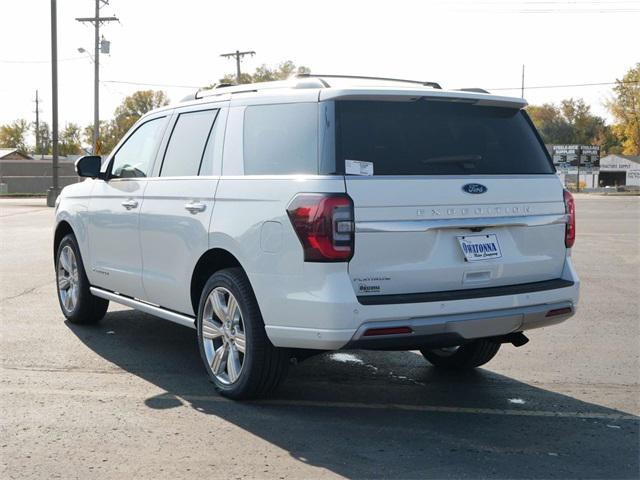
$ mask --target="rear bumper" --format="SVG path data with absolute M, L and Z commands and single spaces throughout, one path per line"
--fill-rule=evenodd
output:
M 273 277 L 250 276 L 264 318 L 267 335 L 273 344 L 278 347 L 332 350 L 344 348 L 412 349 L 419 346 L 455 344 L 465 340 L 504 335 L 560 323 L 573 315 L 578 302 L 580 282 L 568 256 L 560 279 L 543 282 L 548 288 L 532 288 L 519 286 L 517 290 L 502 286 L 503 292 L 492 288 L 488 296 L 477 292 L 465 298 L 441 298 L 411 303 L 363 304 L 356 296 L 345 264 L 307 264 L 306 274 L 289 281 L 281 276 L 275 282 Z M 387 328 L 392 327 L 409 327 L 412 332 L 372 337 L 363 333 L 373 328 Z M 566 314 L 547 317 L 549 310 L 571 308 Z
M 358 296 L 358 302 L 364 305 L 387 305 L 413 303 L 423 303 L 462 300 L 503 296 L 551 290 L 573 286 L 574 282 L 560 278 L 546 281 L 485 288 L 477 288 L 460 290 L 393 295 L 380 295 Z
M 562 322 L 575 313 L 575 308 L 572 302 L 559 302 L 561 303 L 539 305 L 502 310 L 399 320 L 387 322 L 366 322 L 361 325 L 344 348 L 353 349 L 397 349 L 418 348 L 424 346 L 441 346 L 458 345 L 472 339 L 499 336 L 510 333 L 548 326 Z M 382 329 L 402 328 L 407 326 L 412 332 L 389 335 L 371 335 Z M 562 313 L 550 315 L 553 311 Z

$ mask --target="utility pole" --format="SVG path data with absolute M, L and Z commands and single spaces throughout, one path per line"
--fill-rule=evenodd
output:
M 36 90 L 35 101 L 36 106 L 35 109 L 36 120 L 35 121 L 35 133 L 36 145 L 35 147 L 36 151 L 36 155 L 39 151 L 42 156 L 42 151 L 40 141 L 40 134 L 39 115 L 40 111 L 39 106 L 39 101 L 38 90 Z
M 108 0 L 95 0 L 95 12 L 94 17 L 84 17 L 76 18 L 76 20 L 82 23 L 88 22 L 94 24 L 94 112 L 93 150 L 94 155 L 99 154 L 99 67 L 100 41 L 99 29 L 101 24 L 114 21 L 119 21 L 118 17 L 100 17 L 100 4 L 108 5 Z
M 51 0 L 51 53 L 52 75 L 52 178 L 52 186 L 47 193 L 47 206 L 51 207 L 55 206 L 55 202 L 60 192 L 58 177 L 58 103 L 57 66 L 57 7 L 56 0 Z
M 522 68 L 521 87 L 521 98 L 524 98 L 524 94 L 525 76 L 525 66 L 523 63 Z
M 582 155 L 582 147 L 578 145 L 577 152 L 577 175 L 576 188 L 576 192 L 580 192 L 580 166 Z
M 240 66 L 241 58 L 247 55 L 251 55 L 251 56 L 255 55 L 256 51 L 245 51 L 241 52 L 238 50 L 235 51 L 237 52 L 222 54 L 219 56 L 228 58 L 235 57 L 237 70 L 236 73 L 236 80 L 238 84 L 240 84 L 241 74 L 241 68 Z

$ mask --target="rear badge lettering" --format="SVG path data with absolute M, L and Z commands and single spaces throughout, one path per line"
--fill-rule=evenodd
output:
M 430 211 L 430 217 L 439 217 L 444 216 L 448 217 L 485 216 L 502 216 L 514 214 L 528 214 L 533 212 L 533 208 L 528 205 L 519 205 L 521 206 L 472 207 L 471 209 L 466 207 L 459 208 L 451 207 L 453 208 L 440 209 L 432 208 Z M 418 209 L 416 213 L 417 216 L 424 216 L 424 209 Z
M 357 284 L 358 284 L 357 288 L 360 293 L 382 293 L 382 286 L 379 284 L 369 284 L 372 282 L 382 282 L 391 281 L 390 277 L 382 276 L 375 276 L 362 278 L 356 277 L 352 280 Z
M 378 293 L 382 290 L 381 289 L 379 285 L 360 285 L 359 287 L 359 291 L 363 293 Z

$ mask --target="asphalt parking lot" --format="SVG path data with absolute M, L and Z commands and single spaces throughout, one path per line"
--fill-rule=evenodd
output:
M 530 332 L 531 342 L 520 349 L 507 345 L 487 367 L 468 374 L 438 373 L 416 352 L 343 352 L 315 357 L 292 367 L 288 379 L 272 400 L 238 404 L 218 397 L 209 384 L 198 355 L 194 331 L 113 304 L 100 326 L 90 327 L 65 324 L 56 299 L 51 249 L 53 212 L 40 200 L 0 199 L 0 353 L 1 357 L 0 398 L 0 478 L 161 478 L 165 477 L 262 478 L 639 478 L 640 416 L 640 197 L 605 197 L 577 195 L 578 235 L 573 255 L 583 284 L 578 314 L 563 325 Z

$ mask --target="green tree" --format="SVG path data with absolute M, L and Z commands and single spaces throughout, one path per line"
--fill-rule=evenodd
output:
M 76 123 L 68 123 L 60 133 L 59 144 L 59 153 L 61 156 L 78 155 L 82 153 L 81 142 L 81 129 Z
M 572 138 L 570 143 L 581 144 L 587 144 L 594 143 L 597 138 L 601 136 L 605 126 L 605 121 L 600 117 L 593 115 L 590 110 L 590 106 L 585 103 L 583 99 L 575 99 L 571 98 L 566 100 L 561 101 L 560 108 L 563 116 L 571 127 L 572 133 Z
M 558 106 L 550 103 L 547 103 L 539 106 L 531 105 L 527 107 L 527 111 L 546 144 L 559 144 L 570 143 L 569 139 L 571 135 L 571 128 L 568 122 L 563 117 Z
M 292 75 L 297 74 L 310 73 L 310 68 L 303 66 L 296 66 L 292 61 L 287 60 L 273 67 L 270 67 L 264 64 L 256 68 L 254 74 L 245 73 L 241 73 L 240 84 L 255 83 L 288 79 Z M 227 74 L 220 79 L 220 83 L 233 84 L 237 83 L 235 74 Z M 211 89 L 214 85 L 207 87 Z
M 120 138 L 116 133 L 116 123 L 114 119 L 107 121 L 100 121 L 99 127 L 100 133 L 99 131 L 100 148 L 98 154 L 105 155 L 111 152 L 119 140 Z M 83 143 L 87 145 L 92 145 L 93 141 L 93 134 L 94 126 L 92 124 L 85 127 L 83 131 Z
M 39 126 L 39 145 L 35 145 L 34 152 L 38 155 L 46 155 L 51 153 L 52 142 L 51 131 L 49 126 L 47 122 L 41 122 Z M 35 132 L 35 125 L 34 127 L 34 134 Z
M 617 146 L 616 138 L 612 135 L 611 127 L 607 126 L 604 119 L 591 113 L 590 105 L 585 104 L 584 99 L 577 99 L 570 98 L 561 101 L 559 105 L 547 103 L 540 106 L 528 106 L 527 111 L 546 144 L 600 144 L 604 152 L 616 151 Z
M 167 105 L 169 102 L 166 93 L 162 91 L 146 90 L 134 92 L 132 95 L 126 97 L 119 106 L 115 110 L 115 120 L 120 136 L 124 135 L 139 118 L 146 113 L 156 108 Z
M 616 85 L 614 88 L 615 98 L 607 103 L 607 107 L 616 120 L 617 123 L 613 126 L 613 131 L 622 146 L 622 153 L 632 155 L 640 155 L 640 63 L 637 63 L 635 67 L 631 68 L 624 76 L 621 80 L 616 80 Z
M 5 148 L 14 148 L 22 152 L 27 152 L 28 148 L 26 144 L 26 136 L 29 130 L 29 123 L 23 119 L 17 119 L 11 123 L 0 126 L 0 147 Z
M 116 108 L 113 119 L 105 122 L 100 122 L 100 147 L 99 154 L 104 154 L 108 153 L 115 147 L 118 142 L 142 115 L 156 108 L 167 105 L 169 101 L 165 91 L 144 90 L 134 92 L 132 95 L 125 97 L 121 104 Z M 93 124 L 84 128 L 84 141 L 88 144 L 92 144 L 93 140 Z

